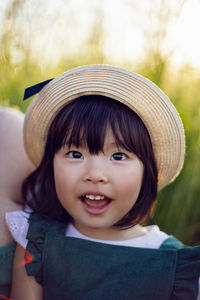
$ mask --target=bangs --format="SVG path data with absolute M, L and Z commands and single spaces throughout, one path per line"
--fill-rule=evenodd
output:
M 66 105 L 57 115 L 52 123 L 49 132 L 52 141 L 51 145 L 54 149 L 54 153 L 67 144 L 68 147 L 74 146 L 78 148 L 83 146 L 88 148 L 91 154 L 97 154 L 101 151 L 103 152 L 105 137 L 108 128 L 111 128 L 116 144 L 116 146 L 125 148 L 127 150 L 136 154 L 140 159 L 141 155 L 141 139 L 150 140 L 148 133 L 141 119 L 133 111 L 123 104 L 117 101 L 107 97 L 98 95 L 89 95 L 80 97 Z

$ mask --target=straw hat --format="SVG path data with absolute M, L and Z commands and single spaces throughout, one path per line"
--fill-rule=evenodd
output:
M 179 173 L 183 165 L 185 150 L 185 138 L 183 125 L 178 113 L 174 106 L 165 94 L 153 83 L 140 75 L 116 67 L 105 65 L 89 65 L 76 68 L 66 72 L 54 79 L 48 82 L 35 97 L 29 107 L 26 114 L 24 126 L 24 131 L 25 147 L 30 158 L 37 167 L 40 164 L 43 154 L 49 127 L 56 114 L 70 101 L 82 95 L 96 94 L 110 97 L 125 104 L 140 116 L 150 135 L 156 159 L 158 171 L 158 188 L 159 190 L 175 179 Z

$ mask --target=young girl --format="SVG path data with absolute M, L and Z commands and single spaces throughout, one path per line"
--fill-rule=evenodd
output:
M 178 113 L 173 105 L 160 89 L 151 82 L 139 75 L 115 67 L 100 65 L 82 66 L 67 72 L 54 79 L 30 88 L 26 92 L 25 97 L 31 96 L 34 92 L 39 92 L 31 104 L 27 112 L 24 127 L 25 146 L 29 156 L 37 168 L 26 180 L 23 187 L 23 193 L 26 207 L 25 211 L 7 214 L 7 223 L 19 245 L 16 250 L 13 277 L 12 300 L 33 299 L 56 299 L 119 300 L 123 299 L 152 300 L 196 300 L 198 293 L 198 280 L 200 272 L 200 247 L 187 247 L 177 240 L 160 231 L 157 226 L 143 226 L 144 222 L 155 206 L 157 190 L 161 189 L 175 179 L 183 165 L 185 146 L 184 129 Z

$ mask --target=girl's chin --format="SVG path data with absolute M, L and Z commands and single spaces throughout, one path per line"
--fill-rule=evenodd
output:
M 103 226 L 100 222 L 96 222 L 84 223 L 74 222 L 74 224 L 73 224 L 78 231 L 82 234 L 90 238 L 102 240 L 111 240 L 113 239 L 113 235 L 114 233 L 114 237 L 117 233 L 118 229 L 112 225 L 109 224 L 106 228 L 105 223 L 105 221 Z

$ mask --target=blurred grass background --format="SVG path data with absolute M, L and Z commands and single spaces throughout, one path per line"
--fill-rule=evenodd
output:
M 183 64 L 179 68 L 175 68 L 170 58 L 173 50 L 166 53 L 163 48 L 167 32 L 166 31 L 167 25 L 172 18 L 176 19 L 186 1 L 180 1 L 177 7 L 170 10 L 169 1 L 161 1 L 162 5 L 156 10 L 153 5 L 156 0 L 152 0 L 152 6 L 148 12 L 149 22 L 154 18 L 157 22 L 157 26 L 152 30 L 148 30 L 148 22 L 143 32 L 145 38 L 145 55 L 136 61 L 134 55 L 121 59 L 115 59 L 112 55 L 108 56 L 105 51 L 105 39 L 106 35 L 104 15 L 101 4 L 92 11 L 94 17 L 88 26 L 88 31 L 84 38 L 79 38 L 79 44 L 73 52 L 69 50 L 71 41 L 76 38 L 76 32 L 72 33 L 77 19 L 68 10 L 68 6 L 72 5 L 72 1 L 58 1 L 60 8 L 55 18 L 43 1 L 8 0 L 6 5 L 1 9 L 0 30 L 0 105 L 15 107 L 24 112 L 32 99 L 22 102 L 24 88 L 53 77 L 71 68 L 86 64 L 113 64 L 141 74 L 147 77 L 157 84 L 169 97 L 179 111 L 185 127 L 186 139 L 186 155 L 184 168 L 179 177 L 171 184 L 159 193 L 156 213 L 152 221 L 160 226 L 162 230 L 174 235 L 185 243 L 191 245 L 200 244 L 200 72 L 193 66 L 187 63 Z M 52 50 L 46 51 L 46 47 L 53 47 L 58 41 L 62 51 L 58 51 L 54 57 L 50 54 Z M 129 4 L 129 9 L 137 12 L 137 1 L 120 0 Z M 61 11 L 66 28 L 64 32 L 59 31 L 59 21 L 61 17 Z M 44 28 L 49 28 L 43 41 L 41 32 Z M 40 51 L 36 50 L 36 43 L 41 44 Z M 51 37 L 52 43 L 48 46 L 48 42 Z M 56 39 L 58 32 L 60 39 Z M 54 27 L 56 22 L 58 28 Z

